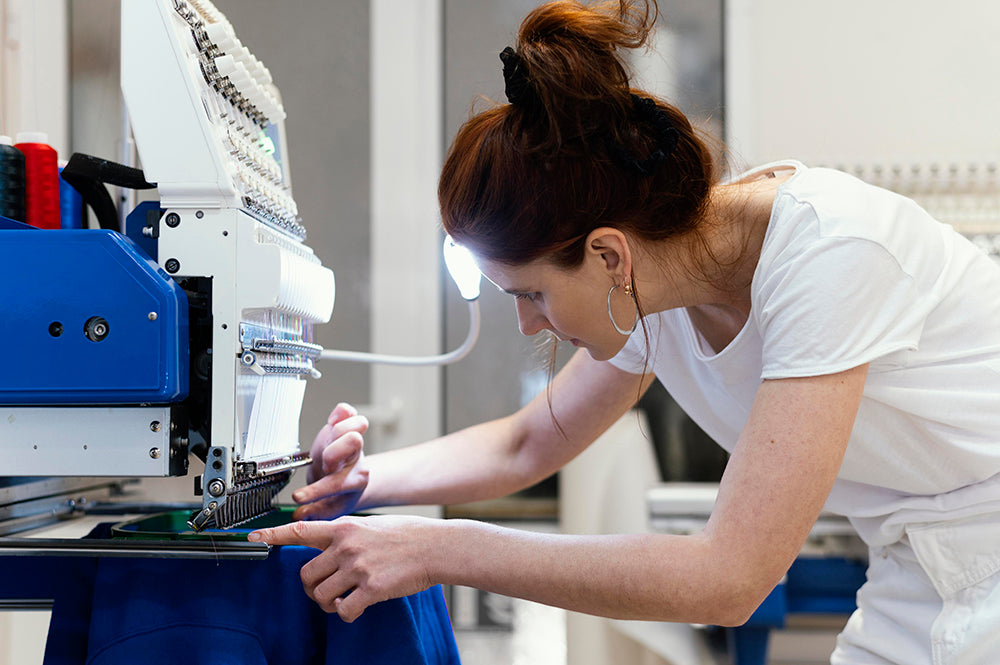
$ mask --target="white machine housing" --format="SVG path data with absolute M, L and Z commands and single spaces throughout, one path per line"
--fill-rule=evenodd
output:
M 207 278 L 211 285 L 211 422 L 205 473 L 201 481 L 203 510 L 193 522 L 196 529 L 211 523 L 231 525 L 260 514 L 287 479 L 288 469 L 308 462 L 308 455 L 299 450 L 298 423 L 307 376 L 319 376 L 313 365 L 323 349 L 311 342 L 311 326 L 330 320 L 335 294 L 334 276 L 304 243 L 305 235 L 291 191 L 284 128 L 285 112 L 268 70 L 244 47 L 225 18 L 208 0 L 122 0 L 122 89 L 143 170 L 148 181 L 156 182 L 163 214 L 149 233 L 158 237 L 158 264 L 176 279 Z

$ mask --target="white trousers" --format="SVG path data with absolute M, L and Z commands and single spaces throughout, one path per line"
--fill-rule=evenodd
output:
M 904 539 L 890 546 L 871 549 L 867 581 L 858 592 L 858 608 L 839 637 L 831 665 L 1000 665 L 1000 516 L 991 514 L 959 520 L 908 527 Z

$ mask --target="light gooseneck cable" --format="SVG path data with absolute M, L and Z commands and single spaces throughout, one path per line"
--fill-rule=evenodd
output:
M 448 236 L 444 243 L 444 256 L 449 272 L 456 283 L 463 298 L 468 301 L 470 318 L 469 331 L 462 345 L 447 353 L 430 356 L 405 356 L 335 350 L 323 350 L 320 356 L 320 360 L 336 360 L 341 361 L 410 366 L 443 365 L 453 363 L 465 357 L 471 350 L 480 334 L 481 316 L 478 302 L 481 274 L 472 257 L 466 250 L 458 245 Z
M 334 350 L 324 350 L 320 355 L 320 360 L 337 360 L 342 361 L 411 366 L 434 365 L 441 365 L 453 363 L 463 358 L 470 352 L 478 337 L 481 317 L 477 301 L 469 301 L 470 319 L 470 325 L 468 334 L 461 346 L 449 352 L 440 355 L 416 357 Z

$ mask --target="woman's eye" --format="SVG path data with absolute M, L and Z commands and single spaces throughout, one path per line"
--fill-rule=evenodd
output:
M 540 294 L 537 292 L 529 292 L 527 293 L 519 293 L 515 294 L 515 298 L 519 300 L 524 300 L 532 302 L 536 301 L 536 300 Z

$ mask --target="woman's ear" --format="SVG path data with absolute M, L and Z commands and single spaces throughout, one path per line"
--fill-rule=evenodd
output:
M 586 241 L 586 252 L 588 256 L 600 261 L 603 267 L 612 277 L 615 283 L 621 284 L 625 282 L 632 273 L 632 258 L 627 237 L 620 230 L 609 227 L 599 227 L 589 234 Z

